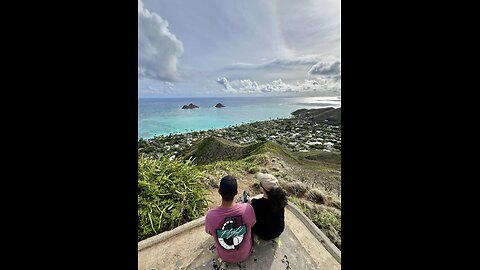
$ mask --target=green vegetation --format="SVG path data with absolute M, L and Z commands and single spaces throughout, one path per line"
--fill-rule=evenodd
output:
M 315 109 L 311 109 L 309 110 L 305 109 L 301 109 L 293 112 L 292 115 L 299 117 L 306 118 L 312 120 L 317 123 L 327 122 L 333 124 L 340 124 L 341 122 L 341 108 L 334 109 L 333 107 L 328 107 L 330 108 Z
M 236 175 L 242 182 L 242 187 L 255 194 L 261 192 L 260 188 L 253 175 L 258 172 L 270 173 L 276 176 L 289 196 L 289 200 L 297 205 L 327 236 L 337 247 L 341 248 L 341 142 L 340 109 L 327 108 L 318 110 L 300 110 L 293 113 L 293 118 L 253 122 L 217 130 L 200 131 L 156 137 L 152 139 L 139 139 L 138 144 L 138 241 L 173 228 L 204 215 L 209 204 L 218 199 L 214 191 L 218 186 L 220 178 L 228 174 Z
M 282 187 L 287 193 L 297 197 L 302 197 L 308 190 L 308 188 L 306 184 L 302 182 L 298 181 L 294 181 L 296 182 L 281 182 L 280 184 Z
M 341 156 L 340 152 L 333 152 L 313 151 L 309 151 L 311 152 L 303 153 L 299 153 L 299 155 L 311 161 L 320 161 L 326 164 L 333 166 L 337 165 L 339 166 L 341 162 Z
M 265 158 L 265 154 L 270 153 L 282 156 L 296 162 L 299 162 L 297 158 L 277 144 L 273 142 L 266 141 L 243 146 L 233 143 L 222 138 L 214 137 L 209 137 L 193 145 L 190 151 L 185 155 L 185 159 L 194 158 L 196 165 L 203 165 L 213 163 L 217 161 L 227 161 L 244 160 L 247 162 L 252 162 L 257 163 Z
M 223 160 L 197 167 L 207 175 L 208 183 L 211 187 L 218 188 L 218 184 L 220 179 L 224 176 L 228 174 L 233 175 L 237 177 L 243 176 L 247 173 L 253 173 L 259 170 L 257 164 L 251 161 L 240 160 L 232 161 L 226 161 Z
M 204 215 L 208 204 L 206 197 L 208 191 L 202 182 L 203 174 L 191 161 L 170 160 L 166 157 L 161 157 L 157 159 L 141 156 L 138 160 L 138 241 L 140 241 L 164 231 L 172 229 L 182 224 Z
M 242 148 L 239 152 L 246 153 L 241 156 L 247 156 L 237 160 L 220 160 L 214 161 L 197 167 L 204 172 L 208 180 L 208 183 L 211 187 L 218 188 L 219 179 L 228 174 L 234 175 L 238 177 L 242 177 L 248 174 L 254 174 L 260 171 L 260 167 L 264 164 L 267 158 L 265 151 L 255 151 L 254 155 L 252 149 L 245 147 L 239 147 Z M 195 155 L 203 156 L 205 153 L 196 153 Z M 218 152 L 222 151 L 217 148 Z M 257 148 L 254 149 L 258 150 Z
M 327 204 L 327 199 L 325 195 L 321 190 L 317 189 L 310 189 L 306 194 L 307 198 L 311 201 L 321 204 Z
M 249 154 L 248 153 L 248 148 L 231 142 L 221 138 L 215 137 L 209 137 L 195 144 L 190 152 L 186 154 L 185 158 L 195 157 L 195 164 L 202 165 L 218 161 L 238 160 Z
M 299 163 L 299 160 L 293 155 L 284 149 L 278 144 L 274 142 L 266 141 L 249 146 L 250 152 L 249 150 L 250 155 L 255 155 L 268 153 L 272 153 L 285 158 L 290 159 L 290 161 L 293 161 Z
M 155 156 L 165 155 L 188 156 L 191 152 L 194 144 L 208 138 L 213 137 L 222 138 L 229 142 L 227 146 L 250 146 L 257 143 L 268 142 L 276 143 L 286 150 L 294 152 L 307 152 L 316 150 L 327 152 L 336 152 L 341 151 L 341 127 L 339 122 L 318 121 L 311 117 L 310 114 L 302 113 L 296 113 L 294 118 L 290 118 L 270 120 L 247 123 L 217 130 L 195 131 L 179 134 L 172 134 L 164 136 L 158 136 L 151 139 L 140 139 L 138 144 L 139 148 L 139 155 L 143 153 L 148 155 Z M 340 113 L 340 109 L 335 109 L 331 108 L 329 112 L 337 114 Z M 233 150 L 232 155 L 242 154 Z M 197 162 L 203 163 L 202 159 Z
M 298 198 L 293 197 L 289 197 L 289 200 L 299 207 L 312 222 L 323 231 L 332 242 L 341 250 L 341 212 L 331 208 L 327 207 L 323 207 Z

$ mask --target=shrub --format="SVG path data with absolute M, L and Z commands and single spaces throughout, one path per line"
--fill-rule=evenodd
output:
M 256 166 L 252 166 L 248 168 L 247 172 L 250 174 L 254 174 L 258 172 L 259 172 L 259 168 Z
M 285 185 L 283 187 L 285 191 L 289 194 L 299 197 L 303 196 L 307 191 L 307 186 L 303 182 L 297 181 L 295 182 L 283 182 Z
M 307 198 L 315 203 L 326 204 L 327 200 L 323 192 L 318 189 L 314 188 L 315 189 L 310 189 L 306 194 Z
M 341 250 L 341 214 L 339 210 L 333 211 L 327 207 L 320 205 L 316 205 L 309 202 L 306 202 L 301 199 L 295 198 L 289 198 L 289 200 L 296 204 L 315 225 L 324 232 L 331 241 Z
M 144 148 L 148 146 L 148 141 L 147 141 L 142 138 L 140 138 L 138 142 L 138 148 Z
M 184 161 L 174 160 L 170 161 L 167 157 L 161 157 L 157 159 L 141 156 L 138 160 L 138 241 L 142 240 L 164 231 L 172 229 L 184 223 L 188 222 L 201 216 L 205 213 L 208 203 L 205 196 L 208 192 L 204 187 L 201 181 L 203 174 L 193 164 L 191 160 Z
M 261 192 L 260 187 L 260 186 L 259 182 L 254 182 L 252 186 L 252 189 L 255 191 Z
M 319 227 L 324 230 L 329 229 L 331 225 L 336 231 L 340 231 L 341 233 L 341 228 L 340 215 L 337 214 L 333 212 L 319 208 L 312 216 L 313 216 L 313 222 Z
M 336 209 L 341 209 L 341 201 L 337 198 L 336 198 L 333 196 L 327 196 L 327 200 L 328 204 L 326 205 L 333 207 L 338 208 Z

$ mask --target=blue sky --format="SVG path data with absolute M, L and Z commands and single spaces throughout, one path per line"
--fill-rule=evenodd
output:
M 340 1 L 319 0 L 175 0 L 144 0 L 138 2 L 138 97 L 193 96 L 298 95 L 340 95 L 341 75 L 340 34 Z

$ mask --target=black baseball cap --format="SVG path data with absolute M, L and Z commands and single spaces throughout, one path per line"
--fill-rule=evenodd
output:
M 220 182 L 220 186 L 219 189 L 222 195 L 230 196 L 234 196 L 237 192 L 237 181 L 235 177 L 231 175 L 226 175 L 228 176 L 223 177 Z

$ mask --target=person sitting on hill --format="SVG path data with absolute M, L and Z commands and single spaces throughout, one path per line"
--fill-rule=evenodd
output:
M 285 214 L 284 216 L 285 207 L 288 203 L 285 191 L 279 186 L 278 181 L 273 175 L 269 174 L 258 173 L 257 178 L 260 182 L 260 186 L 263 193 L 263 198 L 251 200 L 251 204 L 254 210 L 257 221 L 251 230 L 260 238 L 264 240 L 269 240 L 277 238 L 284 231 L 285 225 Z
M 251 254 L 253 250 L 252 232 L 252 228 L 256 222 L 255 212 L 250 204 L 246 203 L 235 203 L 234 198 L 237 193 L 237 181 L 234 176 L 228 175 L 221 179 L 219 189 L 219 193 L 222 198 L 222 202 L 220 206 L 209 211 L 206 216 L 205 223 L 205 231 L 209 234 L 213 236 L 218 256 L 225 262 L 236 263 L 245 261 Z

